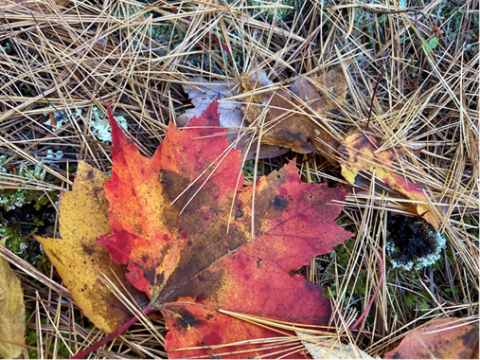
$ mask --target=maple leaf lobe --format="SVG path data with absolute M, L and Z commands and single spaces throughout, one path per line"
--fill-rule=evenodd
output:
M 119 266 L 110 260 L 111 256 L 108 251 L 97 244 L 97 238 L 110 231 L 108 215 L 108 202 L 105 196 L 104 186 L 108 176 L 93 168 L 84 161 L 80 161 L 72 190 L 62 194 L 59 204 L 60 219 L 59 220 L 61 240 L 35 236 L 36 240 L 40 242 L 44 250 L 62 278 L 82 312 L 99 328 L 108 333 L 112 332 L 130 319 L 132 314 L 99 278 L 103 273 L 120 289 L 126 288 L 128 293 L 132 295 L 134 299 L 140 302 L 145 300 L 145 295 L 132 287 L 125 277 L 125 270 L 123 266 Z

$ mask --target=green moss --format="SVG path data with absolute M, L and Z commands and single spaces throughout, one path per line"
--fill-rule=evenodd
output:
M 3 208 L 7 211 L 13 210 L 33 201 L 37 201 L 45 193 L 42 191 L 15 189 L 5 189 L 0 191 L 0 208 Z M 46 172 L 41 163 L 31 167 L 21 166 L 19 170 L 19 176 L 25 179 L 24 182 L 26 185 L 30 181 L 36 180 L 43 181 L 46 175 Z M 0 157 L 0 173 L 7 174 L 7 170 L 3 165 L 7 159 L 4 155 Z M 8 183 L 8 175 L 2 179 Z M 12 180 L 12 185 L 14 184 Z
M 338 292 L 336 279 L 337 275 L 341 276 L 346 274 L 345 269 L 347 269 L 355 243 L 355 239 L 352 239 L 341 245 L 334 247 L 334 251 L 328 255 L 332 261 L 326 269 L 318 269 L 326 274 L 325 279 L 327 281 L 324 287 L 324 295 L 328 298 L 330 297 L 329 292 L 331 292 L 333 296 L 337 296 Z M 367 277 L 360 272 L 355 278 L 356 281 L 350 281 L 345 289 L 346 293 L 344 297 L 344 306 L 355 303 L 359 311 L 362 307 L 362 302 L 365 296 L 367 281 Z M 334 261 L 336 258 L 337 269 L 335 269 Z M 330 278 L 331 282 L 327 282 Z
M 6 239 L 6 247 L 21 258 L 34 266 L 44 274 L 49 274 L 51 265 L 46 255 L 38 242 L 36 242 L 34 238 L 29 235 L 23 236 L 20 235 L 18 226 L 10 226 L 0 225 L 0 237 Z M 40 221 L 41 225 L 38 226 L 43 226 L 43 222 L 37 218 L 34 220 Z M 32 233 L 38 232 L 38 228 L 35 228 Z
M 5 238 L 7 248 L 45 274 L 50 274 L 50 263 L 39 243 L 34 240 L 31 234 L 37 234 L 53 236 L 53 224 L 55 220 L 55 208 L 51 205 L 50 198 L 54 201 L 58 201 L 59 195 L 59 191 L 51 191 L 47 197 L 43 190 L 7 189 L 0 190 L 0 209 L 2 209 L 3 216 L 0 225 L 0 238 Z M 46 171 L 42 168 L 41 164 L 29 166 L 22 166 L 17 170 L 16 182 L 21 176 L 23 184 L 27 184 L 31 181 L 45 181 L 47 176 Z M 14 179 L 8 176 L 13 170 L 7 169 L 4 165 L 7 160 L 5 156 L 0 156 L 0 173 L 5 174 L 2 181 L 9 182 L 9 179 Z M 12 188 L 18 184 L 12 180 Z

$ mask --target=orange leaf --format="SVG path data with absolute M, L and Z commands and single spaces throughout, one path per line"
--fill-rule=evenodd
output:
M 406 197 L 414 201 L 414 205 L 418 214 L 422 215 L 438 232 L 439 222 L 428 203 L 428 198 L 423 190 L 422 186 L 411 182 L 402 176 L 396 173 L 392 166 L 393 162 L 401 158 L 405 153 L 404 149 L 389 149 L 379 152 L 375 152 L 379 147 L 379 142 L 372 136 L 366 137 L 363 133 L 355 132 L 347 136 L 338 149 L 338 151 L 346 157 L 342 165 L 342 174 L 347 181 L 354 185 L 356 176 L 359 171 L 372 171 L 376 169 L 376 177 L 384 182 L 392 189 Z
M 451 318 L 444 318 L 435 320 L 424 326 L 416 329 L 407 335 L 395 349 L 386 353 L 383 359 L 472 359 L 472 356 L 478 347 L 478 339 L 479 337 L 478 324 L 469 324 L 461 319 Z
M 279 336 L 274 331 L 219 313 L 219 309 L 303 324 L 326 326 L 331 313 L 330 303 L 323 296 L 322 287 L 307 282 L 297 271 L 315 255 L 326 253 L 353 235 L 333 222 L 343 207 L 334 202 L 345 199 L 345 189 L 330 189 L 323 185 L 301 183 L 294 162 L 260 180 L 255 186 L 254 237 L 251 232 L 253 186 L 243 188 L 240 151 L 223 152 L 229 146 L 225 136 L 204 137 L 225 130 L 218 127 L 217 105 L 213 103 L 199 119 L 195 118 L 183 132 L 170 123 L 164 142 L 151 159 L 143 157 L 130 139 L 126 138 L 110 114 L 114 147 L 112 151 L 113 162 L 112 179 L 106 185 L 112 233 L 98 239 L 99 244 L 108 248 L 114 262 L 128 264 L 128 279 L 138 288 L 151 296 L 151 305 L 163 312 L 168 330 L 166 348 L 173 359 L 246 350 L 229 356 L 234 358 L 255 356 L 266 352 L 251 344 L 214 349 L 178 350 L 193 347 L 201 347 L 232 343 L 237 341 Z M 289 345 L 281 349 L 271 350 L 288 353 Z

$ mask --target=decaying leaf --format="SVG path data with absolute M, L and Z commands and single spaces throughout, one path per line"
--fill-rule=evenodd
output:
M 7 261 L 0 256 L 0 356 L 5 359 L 11 359 L 19 357 L 25 345 L 25 330 L 26 332 L 25 305 L 23 295 L 23 291 L 21 287 L 21 283 Z
M 326 120 L 328 112 L 339 108 L 346 105 L 346 94 L 348 87 L 348 83 L 341 66 L 338 67 L 320 76 L 312 77 L 308 79 L 301 77 L 292 85 L 291 89 L 303 102 L 307 103 L 309 108 Z M 324 119 L 322 122 L 313 123 L 315 139 L 314 145 L 316 152 L 322 155 L 333 164 L 337 164 L 336 155 L 336 150 L 340 143 L 335 137 L 331 135 L 331 131 L 328 127 Z
M 254 211 L 252 203 L 253 186 L 243 188 L 240 151 L 230 151 L 219 164 L 216 160 L 229 145 L 225 136 L 208 136 L 225 130 L 218 127 L 217 103 L 212 103 L 200 118 L 196 118 L 182 131 L 170 124 L 163 143 L 151 159 L 143 157 L 131 140 L 124 135 L 111 116 L 113 141 L 113 162 L 112 179 L 106 183 L 106 192 L 109 203 L 111 233 L 98 238 L 98 243 L 109 249 L 113 260 L 119 264 L 128 264 L 127 278 L 150 297 L 152 306 L 162 311 L 168 330 L 166 348 L 171 358 L 183 358 L 204 355 L 212 356 L 232 352 L 221 357 L 250 357 L 266 353 L 251 344 L 229 346 L 213 349 L 207 347 L 245 340 L 279 336 L 271 330 L 219 313 L 220 309 L 302 324 L 326 325 L 332 312 L 320 286 L 309 283 L 297 271 L 315 255 L 327 253 L 351 236 L 334 222 L 342 207 L 336 201 L 343 200 L 346 194 L 343 188 L 330 189 L 323 185 L 302 183 L 293 163 L 260 179 L 256 185 Z M 286 345 L 285 354 L 291 349 Z
M 297 336 L 302 339 L 302 343 L 314 359 L 376 359 L 361 350 L 353 343 L 343 343 L 338 340 L 327 339 L 296 331 Z
M 108 251 L 97 244 L 96 239 L 101 236 L 110 232 L 110 226 L 108 216 L 108 202 L 105 196 L 104 186 L 108 176 L 90 166 L 86 162 L 80 161 L 72 191 L 62 194 L 59 209 L 61 215 L 59 220 L 61 239 L 57 239 L 37 237 L 47 255 L 56 268 L 76 302 L 88 318 L 99 328 L 108 333 L 112 332 L 132 317 L 131 313 L 101 280 L 102 274 L 108 277 L 121 291 L 125 287 L 135 301 L 140 302 L 146 299 L 144 295 L 136 289 L 132 287 L 125 277 L 125 268 L 112 262 Z
M 307 115 L 311 110 L 323 118 L 327 118 L 327 112 L 346 104 L 347 82 L 341 66 L 320 76 L 308 78 L 299 77 L 290 88 L 297 98 L 284 90 L 270 90 L 256 78 L 246 75 L 240 78 L 243 89 L 252 95 L 246 98 L 250 103 L 243 108 L 248 122 L 253 122 L 260 118 L 264 109 L 268 105 L 266 113 L 266 130 L 262 137 L 262 141 L 269 144 L 277 144 L 289 148 L 299 153 L 309 153 L 315 151 L 322 154 L 333 163 L 337 163 L 333 155 L 340 143 L 331 135 L 326 122 L 314 123 L 308 116 L 301 114 L 299 110 L 307 106 Z M 315 136 L 318 140 L 312 143 Z
M 368 171 L 372 172 L 375 167 L 376 171 L 376 177 L 384 182 L 392 189 L 406 197 L 414 201 L 414 205 L 418 214 L 422 215 L 438 232 L 439 222 L 429 205 L 428 199 L 421 185 L 415 184 L 411 182 L 395 172 L 392 167 L 393 162 L 399 159 L 405 154 L 405 150 L 401 148 L 388 149 L 379 152 L 375 152 L 379 147 L 379 141 L 372 136 L 366 137 L 363 133 L 355 132 L 347 136 L 338 150 L 346 158 L 342 164 L 342 174 L 347 181 L 354 185 L 356 176 L 359 171 Z
M 183 127 L 192 121 L 194 116 L 199 117 L 209 106 L 213 101 L 226 99 L 230 96 L 236 94 L 235 83 L 227 84 L 229 83 L 218 81 L 213 81 L 209 82 L 205 79 L 201 77 L 190 78 L 190 82 L 195 84 L 194 88 L 183 84 L 183 88 L 191 100 L 194 108 L 188 110 L 176 118 L 177 125 Z M 219 119 L 220 126 L 224 128 L 228 131 L 227 138 L 230 144 L 237 142 L 236 149 L 246 150 L 248 145 L 247 136 L 243 136 L 238 142 L 239 130 L 246 128 L 247 123 L 244 119 L 242 104 L 235 100 L 229 101 L 219 101 L 218 105 Z M 290 150 L 274 145 L 261 144 L 258 159 L 271 158 L 285 154 Z M 246 157 L 247 161 L 256 157 L 257 147 L 254 143 Z
M 433 321 L 426 325 L 416 329 L 407 335 L 403 339 L 398 347 L 384 355 L 384 359 L 473 359 L 472 355 L 478 353 L 479 328 L 477 323 L 468 324 L 467 322 L 460 319 L 452 318 L 442 318 Z
M 240 78 L 243 89 L 251 94 L 246 97 L 248 105 L 244 106 L 245 117 L 250 123 L 254 123 L 261 118 L 266 105 L 268 107 L 265 116 L 265 129 L 261 139 L 263 143 L 290 148 L 297 153 L 306 154 L 315 151 L 312 141 L 314 135 L 312 122 L 307 117 L 298 113 L 298 109 L 295 109 L 295 105 L 293 97 L 286 91 L 281 89 L 273 90 L 268 90 L 256 79 L 247 75 L 245 75 Z M 257 127 L 262 124 L 256 123 Z

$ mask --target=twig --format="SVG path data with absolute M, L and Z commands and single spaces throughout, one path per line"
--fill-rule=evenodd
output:
M 382 285 L 384 277 L 384 265 L 382 257 L 378 250 L 373 246 L 374 245 L 369 244 L 370 249 L 374 251 L 378 259 L 378 261 L 380 265 L 381 273 L 379 281 L 376 289 L 369 303 L 362 314 L 361 315 L 354 324 L 350 326 L 349 331 L 352 331 L 357 328 L 357 327 L 368 313 L 374 301 L 379 290 Z

